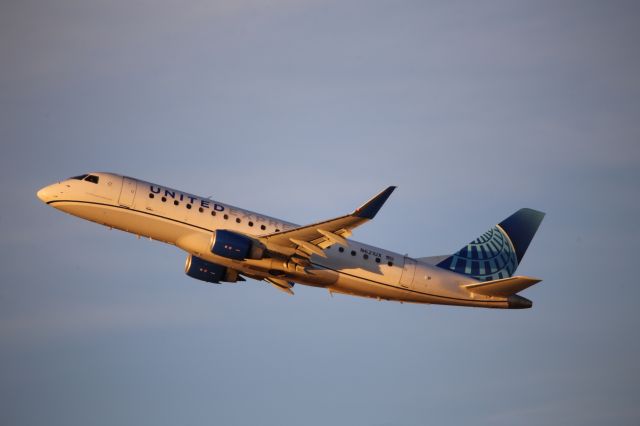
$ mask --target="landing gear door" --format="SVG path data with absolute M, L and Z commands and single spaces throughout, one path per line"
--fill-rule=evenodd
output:
M 123 177 L 123 182 L 121 191 L 119 199 L 119 205 L 124 206 L 128 208 L 132 208 L 133 206 L 136 190 L 136 181 L 127 177 Z
M 404 261 L 404 265 L 401 276 L 400 281 L 400 285 L 403 287 L 408 288 L 411 286 L 414 276 L 416 267 L 416 263 L 414 259 L 405 256 Z

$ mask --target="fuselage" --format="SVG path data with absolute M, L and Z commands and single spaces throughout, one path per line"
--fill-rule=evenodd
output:
M 267 235 L 296 228 L 296 224 L 237 207 L 218 201 L 144 181 L 111 173 L 91 173 L 50 185 L 40 190 L 37 195 L 45 203 L 62 211 L 99 224 L 174 245 L 194 256 L 234 270 L 245 276 L 260 280 L 269 278 L 280 279 L 327 289 L 331 292 L 403 302 L 427 303 L 498 308 L 510 308 L 508 298 L 475 294 L 465 289 L 465 285 L 476 282 L 473 278 L 443 269 L 398 253 L 351 240 L 347 248 L 335 243 L 324 250 L 325 258 L 314 254 L 310 258 L 310 266 L 305 267 L 274 257 L 259 259 L 235 260 L 213 254 L 209 249 L 213 232 L 222 229 L 253 236 Z

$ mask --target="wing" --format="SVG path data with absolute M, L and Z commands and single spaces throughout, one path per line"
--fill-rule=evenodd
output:
M 384 190 L 350 214 L 281 232 L 271 234 L 260 237 L 260 241 L 265 245 L 268 250 L 289 257 L 296 255 L 303 258 L 307 259 L 313 254 L 323 257 L 327 257 L 322 250 L 333 244 L 348 246 L 346 238 L 350 236 L 353 229 L 374 218 L 396 187 L 390 186 Z
M 272 277 L 265 278 L 265 280 L 277 289 L 291 295 L 295 295 L 292 289 L 295 283 L 291 281 L 280 279 Z

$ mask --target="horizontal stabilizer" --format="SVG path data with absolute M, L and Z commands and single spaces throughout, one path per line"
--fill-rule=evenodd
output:
M 540 279 L 523 276 L 515 276 L 513 277 L 496 280 L 469 284 L 464 286 L 466 289 L 474 293 L 489 296 L 507 297 L 515 294 L 541 281 Z

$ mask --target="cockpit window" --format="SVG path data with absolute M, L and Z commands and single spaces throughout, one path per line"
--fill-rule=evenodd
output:
M 84 180 L 89 182 L 97 184 L 99 180 L 99 177 L 95 175 L 94 175 L 85 174 L 69 178 L 71 179 L 80 180 Z

